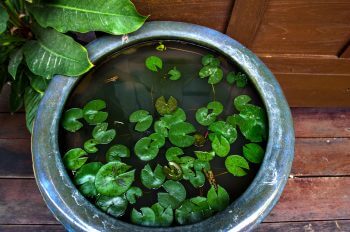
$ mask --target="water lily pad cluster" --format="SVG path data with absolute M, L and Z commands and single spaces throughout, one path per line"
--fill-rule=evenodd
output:
M 127 124 L 130 131 L 138 136 L 138 140 L 130 147 L 120 144 L 113 144 L 109 146 L 105 155 L 105 162 L 89 161 L 91 154 L 98 152 L 100 146 L 111 144 L 118 135 L 114 128 L 109 128 L 107 121 L 106 103 L 102 100 L 94 100 L 87 103 L 84 107 L 68 109 L 62 116 L 62 127 L 72 133 L 77 132 L 86 124 L 92 127 L 91 138 L 86 141 L 82 147 L 77 147 L 67 151 L 63 157 L 63 161 L 67 169 L 72 172 L 75 183 L 82 194 L 93 201 L 100 209 L 117 218 L 122 216 L 127 212 L 132 223 L 144 226 L 157 227 L 167 227 L 173 225 L 182 225 L 195 223 L 205 219 L 220 211 L 224 210 L 230 203 L 229 193 L 216 180 L 212 167 L 214 159 L 221 160 L 225 165 L 228 175 L 239 177 L 247 174 L 251 164 L 258 164 L 262 162 L 265 153 L 261 143 L 267 139 L 267 128 L 265 112 L 262 108 L 251 103 L 252 99 L 246 95 L 241 95 L 232 99 L 232 112 L 224 108 L 223 104 L 215 98 L 195 111 L 194 115 L 189 115 L 179 106 L 176 98 L 172 96 L 160 96 L 154 101 L 155 115 L 144 109 L 136 109 L 129 116 Z M 199 72 L 199 78 L 207 78 L 214 91 L 214 85 L 219 83 L 224 76 L 219 59 L 212 55 L 207 55 L 202 58 L 203 66 Z M 231 84 L 236 83 L 237 88 L 244 88 L 247 83 L 246 74 L 238 73 L 229 73 L 226 80 Z M 145 65 L 150 71 L 157 72 L 163 68 L 163 62 L 157 55 L 146 58 Z M 146 206 L 137 204 L 145 194 L 156 194 L 156 202 L 151 202 Z M 245 143 L 242 148 L 242 154 L 232 149 L 238 137 L 243 135 Z M 175 67 L 169 73 L 169 80 L 176 80 L 182 76 Z M 132 163 L 127 161 L 132 157 L 136 158 L 144 165 L 137 170 Z M 187 192 L 189 187 L 197 190 L 200 194 L 194 196 Z M 161 52 L 166 50 L 165 45 L 160 44 L 156 49 Z M 191 117 L 195 117 L 196 123 L 189 122 Z

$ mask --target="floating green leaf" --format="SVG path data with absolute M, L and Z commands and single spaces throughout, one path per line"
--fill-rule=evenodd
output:
M 196 171 L 200 171 L 204 170 L 207 171 L 211 170 L 210 164 L 209 161 L 205 161 L 197 159 L 198 160 L 194 160 L 193 165 L 193 166 Z
M 134 151 L 136 155 L 140 160 L 144 161 L 148 161 L 154 159 L 157 155 L 159 151 L 159 147 L 152 143 L 153 140 L 149 137 L 145 137 L 143 138 L 142 138 L 135 144 Z
M 140 212 L 135 209 L 132 210 L 130 218 L 132 223 L 141 225 L 146 226 L 155 226 L 156 221 L 156 217 L 155 212 L 150 208 L 148 207 L 144 207 L 139 210 L 142 212 Z
M 143 132 L 150 128 L 152 124 L 153 120 L 153 118 L 149 113 L 148 111 L 144 110 L 138 110 L 134 112 L 129 116 L 129 121 L 132 123 L 136 123 L 135 130 L 139 132 Z
M 243 176 L 247 174 L 246 170 L 249 170 L 249 165 L 247 161 L 241 156 L 237 155 L 231 155 L 226 158 L 225 163 L 226 168 L 229 172 L 235 176 Z
M 213 85 L 218 83 L 222 80 L 223 76 L 223 72 L 221 68 L 213 65 L 206 65 L 208 66 L 204 66 L 199 72 L 199 76 L 200 78 L 204 78 L 209 77 L 208 82 L 209 84 L 213 84 Z
M 182 225 L 188 224 L 192 224 L 200 221 L 212 215 L 212 211 L 210 208 L 206 198 L 202 197 L 196 197 L 188 200 L 185 200 L 182 204 L 175 212 L 175 217 L 177 222 Z
M 205 182 L 205 177 L 201 170 L 196 170 L 195 172 L 195 176 L 190 177 L 190 183 L 194 186 L 192 187 L 198 188 L 203 186 Z
M 86 161 L 87 161 L 88 157 L 85 156 L 87 155 L 86 153 L 83 149 L 79 148 L 74 148 L 65 153 L 64 157 L 63 158 L 63 162 L 66 168 L 70 170 L 76 170 L 83 166 Z
M 87 123 L 88 123 L 91 125 L 96 125 L 96 124 L 104 122 L 107 118 L 108 117 L 108 113 L 106 112 L 100 111 L 106 108 L 106 104 L 105 101 L 98 99 L 88 102 L 84 107 L 83 110 L 83 116 Z
M 178 124 L 178 123 L 186 121 L 186 115 L 183 109 L 179 108 L 177 108 L 177 110 L 171 114 L 169 115 L 164 115 L 161 120 L 165 123 L 168 129 L 172 126 Z
M 143 194 L 141 189 L 138 187 L 133 187 L 135 186 L 131 187 L 127 190 L 127 191 L 125 195 L 126 195 L 126 199 L 128 200 L 130 204 L 135 204 L 136 202 L 136 198 L 142 197 Z
M 99 149 L 95 146 L 99 143 L 94 139 L 91 139 L 87 140 L 84 144 L 84 150 L 88 153 L 96 153 L 98 150 Z
M 162 59 L 157 56 L 151 56 L 147 58 L 145 62 L 146 67 L 150 70 L 154 72 L 158 72 L 158 69 L 162 69 L 163 65 Z
M 266 117 L 265 113 L 263 109 L 257 106 L 250 104 L 248 104 L 250 100 L 250 96 L 242 95 L 235 98 L 234 103 L 235 107 L 240 111 L 239 115 L 235 116 L 230 120 L 235 122 L 239 127 L 244 137 L 252 142 L 260 142 L 266 139 L 267 135 L 266 122 Z
M 211 161 L 215 156 L 215 152 L 211 151 L 210 152 L 204 151 L 194 151 L 195 154 L 199 160 L 204 161 Z
M 236 86 L 239 88 L 243 88 L 247 85 L 248 81 L 246 74 L 239 72 L 237 73 L 231 72 L 227 75 L 226 79 L 229 84 L 233 84 L 236 83 Z
M 250 144 L 246 144 L 243 148 L 243 154 L 245 158 L 249 161 L 253 163 L 261 163 L 264 157 L 264 152 L 263 148 L 259 145 L 254 143 L 248 143 Z
M 225 209 L 229 204 L 229 200 L 230 201 L 229 195 L 225 189 L 219 185 L 217 187 L 217 191 L 212 185 L 211 187 L 207 194 L 207 199 L 208 203 L 211 208 L 212 209 L 216 211 L 221 211 Z
M 158 98 L 155 103 L 155 107 L 157 111 L 160 115 L 170 114 L 174 112 L 177 108 L 177 101 L 174 97 L 170 96 L 167 102 L 164 96 L 162 96 Z
M 209 65 L 218 66 L 220 65 L 220 61 L 219 59 L 214 57 L 214 55 L 210 54 L 208 54 L 202 57 L 202 65 L 205 66 Z
M 9 19 L 9 16 L 6 11 L 3 7 L 4 6 L 0 5 L 0 34 L 1 34 L 5 31 L 7 27 L 7 23 Z
M 165 174 L 163 173 L 163 169 L 161 165 L 157 164 L 157 165 L 154 171 L 153 172 L 149 164 L 147 164 L 141 171 L 141 181 L 143 185 L 149 189 L 156 189 L 158 188 L 164 183 L 165 179 Z
M 177 163 L 170 161 L 169 163 L 168 161 L 168 166 L 164 166 L 163 169 L 163 171 L 167 178 L 171 180 L 177 181 L 182 179 L 183 175 L 182 169 Z
M 107 162 L 118 161 L 121 159 L 119 158 L 126 158 L 130 157 L 130 152 L 129 148 L 124 145 L 120 144 L 116 145 L 114 145 L 108 149 L 107 153 L 106 154 L 106 158 Z
M 22 49 L 18 49 L 11 53 L 9 58 L 10 58 L 8 67 L 8 71 L 9 73 L 15 81 L 17 75 L 17 71 L 19 66 L 22 61 L 23 57 L 23 53 Z M 1 7 L 0 6 L 0 10 L 1 12 Z M 1 32 L 1 27 L 0 30 Z M 1 22 L 1 18 L 0 20 Z M 1 13 L 0 14 L 1 16 Z
M 211 124 L 215 121 L 217 116 L 221 114 L 223 110 L 223 106 L 220 102 L 216 101 L 214 101 L 209 103 L 208 103 L 207 107 L 203 107 L 198 109 L 195 116 L 198 123 L 204 126 L 207 126 Z
M 67 0 L 57 0 L 55 1 L 32 1 L 34 2 L 26 5 L 38 23 L 44 27 L 51 27 L 63 33 L 70 31 L 74 31 L 83 33 L 91 31 L 101 31 L 116 35 L 128 34 L 140 28 L 148 17 L 141 16 L 136 10 L 132 2 L 128 0 L 110 0 L 106 2 L 97 0 L 85 0 L 84 2 Z
M 168 148 L 165 154 L 167 160 L 170 162 L 172 161 L 173 162 L 180 163 L 181 161 L 179 157 L 180 156 L 184 154 L 183 150 L 181 148 L 177 147 L 171 147 L 169 148 Z
M 156 133 L 154 133 L 152 134 L 148 137 L 152 139 L 151 147 L 152 146 L 156 146 L 154 147 L 160 148 L 164 146 L 165 144 L 165 137 L 160 134 Z
M 23 48 L 23 53 L 24 53 L 26 62 L 29 68 L 33 73 L 50 79 L 53 75 L 58 74 L 70 76 L 78 76 L 88 71 L 93 65 L 89 60 L 87 50 L 81 45 L 68 36 L 60 33 L 52 29 L 45 29 L 38 26 L 33 26 L 32 30 L 35 35 L 37 40 L 31 40 L 26 42 Z M 48 12 L 46 9 L 42 12 Z
M 94 128 L 92 132 L 92 135 L 95 141 L 99 144 L 108 144 L 114 139 L 116 135 L 116 131 L 113 129 L 111 129 L 107 130 L 108 126 L 108 123 L 98 123 Z
M 179 123 L 174 125 L 170 127 L 169 134 L 169 138 L 170 142 L 176 146 L 181 147 L 187 147 L 191 146 L 194 142 L 195 140 L 193 136 L 189 135 L 190 134 L 195 132 L 196 131 L 195 127 L 191 124 L 186 122 L 181 122 Z
M 168 127 L 167 123 L 162 120 L 161 120 L 154 122 L 154 128 L 155 132 L 163 136 L 164 137 L 168 137 Z
M 181 72 L 174 67 L 174 68 L 169 71 L 168 74 L 170 76 L 169 79 L 171 80 L 175 80 L 173 81 L 180 79 L 181 77 Z
M 79 185 L 79 189 L 81 193 L 85 196 L 89 197 L 93 197 L 97 195 L 97 191 L 95 185 L 95 178 L 98 171 L 103 165 L 101 162 L 90 162 L 92 163 L 85 164 L 78 170 L 74 177 L 74 180 L 75 184 Z
M 212 142 L 212 148 L 217 155 L 221 157 L 223 157 L 227 156 L 230 151 L 230 144 L 225 137 L 221 136 L 215 136 L 213 141 Z
M 120 196 L 110 197 L 101 195 L 97 198 L 96 205 L 104 211 L 111 215 L 115 217 L 119 217 L 123 215 L 125 212 L 127 208 L 128 204 L 128 202 L 124 197 Z
M 166 207 L 171 206 L 171 208 L 176 209 L 186 198 L 186 191 L 183 185 L 179 182 L 171 180 L 167 180 L 163 185 L 164 190 L 165 189 L 167 193 L 162 192 L 158 193 L 158 202 L 159 202 L 161 206 Z
M 118 196 L 124 193 L 129 189 L 132 184 L 134 180 L 135 170 L 127 171 L 132 167 L 124 163 L 117 161 L 113 162 L 110 162 L 101 167 L 96 176 L 95 183 L 96 188 L 98 192 L 106 196 Z
M 167 227 L 171 225 L 173 221 L 173 217 L 174 217 L 172 208 L 170 206 L 166 208 L 162 207 L 159 203 L 155 203 L 151 208 L 147 207 L 144 207 L 140 209 L 141 212 L 136 211 L 138 210 L 133 209 L 131 213 L 131 221 L 134 223 L 145 226 L 160 227 Z
M 71 132 L 75 132 L 79 130 L 79 129 L 83 127 L 83 124 L 77 120 L 83 118 L 83 112 L 81 109 L 77 108 L 71 108 L 65 112 L 62 118 L 62 125 L 64 129 Z
M 217 136 L 224 136 L 231 145 L 237 138 L 237 132 L 235 127 L 223 121 L 218 121 L 213 123 L 209 126 L 209 130 L 214 133 L 209 134 L 209 138 L 213 141 L 216 135 Z

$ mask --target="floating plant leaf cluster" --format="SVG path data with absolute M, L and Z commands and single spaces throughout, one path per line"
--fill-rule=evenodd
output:
M 228 116 L 221 102 L 214 100 L 196 110 L 194 115 L 197 124 L 191 124 L 185 111 L 180 107 L 176 98 L 160 96 L 155 100 L 154 107 L 157 113 L 153 115 L 145 109 L 137 109 L 129 115 L 128 122 L 131 127 L 139 136 L 133 147 L 128 147 L 122 144 L 114 144 L 110 146 L 105 155 L 106 162 L 89 162 L 89 154 L 98 152 L 99 146 L 112 143 L 118 136 L 118 131 L 109 127 L 107 121 L 106 103 L 99 99 L 90 101 L 82 108 L 73 108 L 66 111 L 62 118 L 62 127 L 69 132 L 76 132 L 84 126 L 83 119 L 92 129 L 91 138 L 84 143 L 83 148 L 74 148 L 67 151 L 63 157 L 63 161 L 67 169 L 72 171 L 75 183 L 83 195 L 89 198 L 102 210 L 115 217 L 122 217 L 127 211 L 128 207 L 132 207 L 129 218 L 131 222 L 139 225 L 155 227 L 165 227 L 177 224 L 182 225 L 196 223 L 209 217 L 217 212 L 225 209 L 230 203 L 229 193 L 217 182 L 211 164 L 214 159 L 222 159 L 228 172 L 237 177 L 244 176 L 249 172 L 250 164 L 258 164 L 262 162 L 264 155 L 264 150 L 259 143 L 263 142 L 267 136 L 265 112 L 261 107 L 251 104 L 251 98 L 246 95 L 241 95 L 232 99 L 232 106 L 237 110 Z M 199 71 L 199 78 L 208 78 L 208 83 L 213 86 L 223 81 L 223 70 L 220 66 L 220 60 L 212 55 L 207 55 L 202 58 L 202 67 Z M 246 74 L 230 72 L 227 76 L 227 82 L 240 88 L 244 88 L 248 82 Z M 162 59 L 156 56 L 150 56 L 145 61 L 145 66 L 152 72 L 158 72 L 164 65 Z M 146 207 L 138 208 L 134 206 L 145 193 L 150 191 L 157 195 L 157 201 L 151 203 Z M 242 147 L 243 155 L 238 154 L 232 147 L 240 132 L 248 142 Z M 186 186 L 190 185 L 196 189 L 202 190 L 206 182 L 209 186 L 207 193 L 203 192 L 197 196 L 189 196 Z M 168 72 L 169 80 L 175 81 L 181 77 L 181 72 L 175 67 Z M 138 170 L 129 162 L 131 157 L 135 157 L 145 164 L 142 169 Z M 155 163 L 151 161 L 162 157 L 166 159 L 166 163 Z M 157 47 L 157 51 L 166 51 L 165 45 L 161 44 Z M 143 188 L 136 186 L 136 179 L 141 181 Z M 206 133 L 202 133 L 195 126 L 205 128 Z M 186 148 L 194 148 L 192 154 L 188 154 Z

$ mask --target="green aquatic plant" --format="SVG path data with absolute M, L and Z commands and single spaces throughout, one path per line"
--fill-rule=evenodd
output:
M 120 122 L 130 134 L 131 140 L 119 140 L 123 130 L 118 131 L 119 127 L 113 124 L 113 128 L 109 128 L 107 106 L 106 101 L 99 99 L 90 101 L 82 108 L 72 108 L 63 113 L 61 124 L 64 129 L 70 133 L 88 129 L 92 136 L 83 144 L 83 148 L 75 148 L 68 150 L 63 157 L 63 161 L 67 169 L 71 170 L 75 183 L 82 194 L 93 201 L 103 211 L 115 217 L 119 218 L 128 212 L 131 223 L 144 226 L 157 227 L 165 227 L 173 225 L 184 225 L 199 222 L 226 208 L 232 200 L 221 182 L 215 177 L 222 175 L 241 177 L 247 175 L 250 171 L 250 162 L 253 166 L 262 162 L 264 155 L 264 150 L 262 142 L 266 139 L 266 128 L 265 113 L 263 109 L 253 104 L 251 98 L 246 95 L 237 96 L 232 100 L 233 104 L 227 110 L 220 101 L 215 100 L 215 90 L 212 83 L 214 99 L 198 109 L 184 110 L 179 105 L 183 103 L 172 96 L 160 96 L 153 100 L 154 109 L 133 109 L 126 122 Z M 202 66 L 207 67 L 215 67 L 221 70 L 221 61 L 213 55 L 202 56 Z M 150 194 L 157 197 L 156 202 L 149 202 L 147 207 L 141 199 Z M 242 150 L 242 155 L 237 155 L 237 140 L 239 136 L 245 140 L 238 150 L 238 154 Z M 223 163 L 225 172 L 217 173 L 216 163 Z M 188 189 L 194 189 L 198 194 L 194 196 Z M 165 64 L 158 66 L 154 63 L 156 72 Z M 103 162 L 96 161 L 101 154 Z M 121 144 L 120 141 L 126 141 L 127 145 Z M 112 143 L 115 139 L 118 144 Z M 85 125 L 89 127 L 82 129 Z

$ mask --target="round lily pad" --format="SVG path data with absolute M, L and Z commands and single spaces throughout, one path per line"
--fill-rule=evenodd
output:
M 106 154 L 106 158 L 107 162 L 118 161 L 121 159 L 119 158 L 126 158 L 130 157 L 130 152 L 129 148 L 124 145 L 120 144 L 116 145 L 115 145 L 109 148 Z
M 231 155 L 226 158 L 225 163 L 226 168 L 229 172 L 235 176 L 243 176 L 247 174 L 247 171 L 245 170 L 249 170 L 249 165 L 247 161 L 241 156 L 237 155 Z
M 210 84 L 217 84 L 222 80 L 223 76 L 223 72 L 221 68 L 217 66 L 213 65 L 210 64 L 210 65 L 205 66 L 200 70 L 199 75 L 200 78 L 204 78 L 209 77 L 208 82 Z
M 234 100 L 234 105 L 236 109 L 240 111 L 244 109 L 244 108 L 251 100 L 251 98 L 247 95 L 239 95 L 241 96 L 237 96 Z
M 214 55 L 210 54 L 208 54 L 202 57 L 202 65 L 205 66 L 209 65 L 218 66 L 220 65 L 220 61 L 219 59 L 214 57 Z
M 171 95 L 167 101 L 164 96 L 158 97 L 155 103 L 155 107 L 157 111 L 160 115 L 170 114 L 174 112 L 177 108 L 177 100 L 173 97 Z
M 181 122 L 182 122 L 186 121 L 186 117 L 187 118 L 185 113 L 184 110 L 178 107 L 176 111 L 169 115 L 164 115 L 161 120 L 165 122 L 168 129 L 172 126 Z
M 207 194 L 207 200 L 211 209 L 215 210 L 216 211 L 221 211 L 225 209 L 229 204 L 230 200 L 229 195 L 225 189 L 219 185 L 217 187 L 217 191 L 212 185 L 211 187 Z
M 91 139 L 87 140 L 84 144 L 84 150 L 88 153 L 95 153 L 99 150 L 98 149 L 96 146 L 98 144 L 95 139 Z
M 128 165 L 118 161 L 114 161 L 116 162 L 111 162 L 106 164 L 102 167 L 101 167 L 96 176 L 95 183 L 96 188 L 98 192 L 106 196 L 118 196 L 126 192 L 130 187 L 134 180 L 135 170 L 127 171 L 132 167 Z
M 136 199 L 142 197 L 143 195 L 143 194 L 142 190 L 138 187 L 132 186 L 134 187 L 130 187 L 127 191 L 125 195 L 127 200 L 128 200 L 130 204 L 134 204 L 136 203 Z
M 62 127 L 68 131 L 73 132 L 79 131 L 78 130 L 83 127 L 83 124 L 77 120 L 83 118 L 83 110 L 78 108 L 71 108 L 65 112 L 62 118 Z
M 152 124 L 153 120 L 153 118 L 149 113 L 148 111 L 144 110 L 138 110 L 134 112 L 129 116 L 129 121 L 132 123 L 136 123 L 135 130 L 139 132 L 143 132 L 150 128 Z
M 124 215 L 128 205 L 128 201 L 123 197 L 121 196 L 111 197 L 100 195 L 102 196 L 99 196 L 96 202 L 96 205 L 104 211 L 111 215 L 115 217 L 119 217 L 123 215 Z
M 264 157 L 264 151 L 262 147 L 258 144 L 254 143 L 248 143 L 250 144 L 246 144 L 243 148 L 243 154 L 246 159 L 251 162 L 256 164 L 261 163 Z
M 92 132 L 92 137 L 93 135 L 94 141 L 98 144 L 108 144 L 114 139 L 116 135 L 116 131 L 113 129 L 111 129 L 107 130 L 108 126 L 108 123 L 98 123 L 94 128 Z
M 79 148 L 75 148 L 70 150 L 66 153 L 65 154 L 63 158 L 63 162 L 66 168 L 70 170 L 76 170 L 78 169 L 87 161 L 88 157 L 86 157 L 87 154 L 83 149 Z
M 165 180 L 165 174 L 163 173 L 163 169 L 161 165 L 157 164 L 156 169 L 155 167 L 154 172 L 151 168 L 149 164 L 147 164 L 141 171 L 141 181 L 143 185 L 149 189 L 156 189 L 160 187 L 162 187 L 161 186 Z
M 78 170 L 74 177 L 74 180 L 75 184 L 79 185 L 79 189 L 81 193 L 85 196 L 89 197 L 93 197 L 97 195 L 97 191 L 94 183 L 96 175 L 99 170 L 103 165 L 101 162 L 90 162 L 92 163 L 85 164 Z
M 177 147 L 172 147 L 168 148 L 165 154 L 167 160 L 170 161 L 178 163 L 182 162 L 181 161 L 179 157 L 180 156 L 184 154 L 183 150 L 181 148 Z
M 166 191 L 166 193 L 162 192 L 158 193 L 158 202 L 159 202 L 161 206 L 166 207 L 170 206 L 174 209 L 178 207 L 186 198 L 186 190 L 183 185 L 179 182 L 171 180 L 167 180 L 163 185 L 163 187 Z
M 135 143 L 134 151 L 136 155 L 140 160 L 144 161 L 148 161 L 153 159 L 158 155 L 159 149 L 155 144 L 152 144 L 152 138 L 148 137 L 144 137 L 137 141 L 136 145 Z
M 164 137 L 168 137 L 168 127 L 167 123 L 162 120 L 161 120 L 154 122 L 154 128 L 155 132 L 163 136 Z
M 87 123 L 88 123 L 91 125 L 96 125 L 96 124 L 104 122 L 107 118 L 108 117 L 108 113 L 106 112 L 100 111 L 106 108 L 106 102 L 100 99 L 96 99 L 98 100 L 93 100 L 89 102 L 84 106 L 83 111 L 83 116 Z
M 227 139 L 223 136 L 215 136 L 214 140 L 212 142 L 212 148 L 213 150 L 218 156 L 223 157 L 227 156 L 230 151 L 230 144 Z
M 239 72 L 237 73 L 231 72 L 227 75 L 226 79 L 229 84 L 233 84 L 236 83 L 236 86 L 239 88 L 243 88 L 247 85 L 248 81 L 246 74 Z
M 174 81 L 180 79 L 181 77 L 181 72 L 174 67 L 175 68 L 171 69 L 168 73 L 169 77 L 169 79 Z
M 232 144 L 237 138 L 237 132 L 235 127 L 226 122 L 222 121 L 218 121 L 213 123 L 209 126 L 209 130 L 214 133 L 209 134 L 209 138 L 213 141 L 215 137 L 216 136 L 220 136 L 220 135 L 226 138 L 229 143 Z
M 163 65 L 162 59 L 157 56 L 151 56 L 147 58 L 145 62 L 146 67 L 150 70 L 154 72 L 158 72 L 159 69 L 162 69 Z
M 188 147 L 192 145 L 195 141 L 194 137 L 189 134 L 196 132 L 194 131 L 196 131 L 195 127 L 191 124 L 186 122 L 181 122 L 179 123 L 174 125 L 170 127 L 169 134 L 169 138 L 170 142 L 176 146 L 181 147 Z
M 194 151 L 195 154 L 199 160 L 206 161 L 211 161 L 215 156 L 215 152 L 211 151 L 210 152 L 206 151 Z
M 196 197 L 184 201 L 178 209 L 176 209 L 175 214 L 176 221 L 181 225 L 192 224 L 200 221 L 211 216 L 212 215 L 212 211 L 210 208 L 206 198 L 204 197 Z
M 154 212 L 151 208 L 147 207 L 144 207 L 139 210 L 142 212 L 140 212 L 135 209 L 132 210 L 130 218 L 132 223 L 145 226 L 155 226 L 156 220 L 156 216 Z
M 193 185 L 193 187 L 197 188 L 202 187 L 205 183 L 205 175 L 201 172 L 203 171 L 197 170 L 196 169 L 195 173 L 196 174 L 189 179 L 191 184 Z

